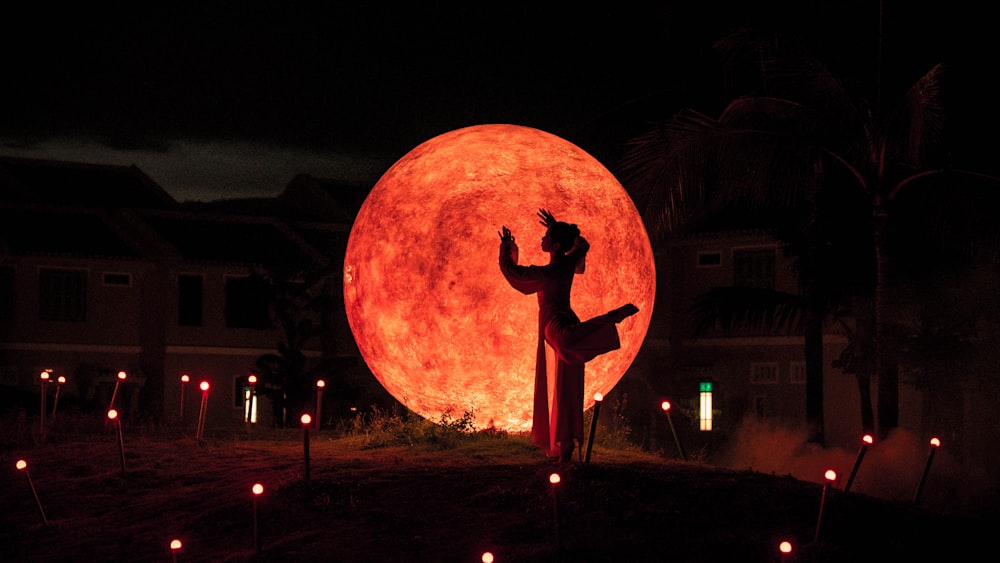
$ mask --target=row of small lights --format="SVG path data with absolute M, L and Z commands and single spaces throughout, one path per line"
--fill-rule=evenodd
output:
M 113 408 L 119 383 L 128 377 L 124 371 L 119 371 L 107 418 L 117 423 L 121 469 L 123 476 L 126 469 L 121 424 L 117 411 Z M 813 543 L 818 543 L 828 490 L 838 477 L 836 471 L 829 469 L 824 472 L 824 482 Z M 930 441 L 930 451 L 913 500 L 914 504 L 918 503 L 937 448 L 942 444 L 935 436 Z M 312 416 L 307 413 L 299 417 L 303 428 L 304 464 L 304 479 L 309 481 L 309 439 L 308 430 L 312 423 Z M 844 488 L 845 493 L 849 491 L 868 447 L 874 443 L 873 437 L 867 434 L 862 437 L 862 444 L 847 482 Z M 22 459 L 16 462 L 16 468 L 24 472 L 35 500 L 43 525 L 47 525 L 48 521 L 27 468 L 27 461 Z M 265 491 L 262 484 L 256 483 L 252 486 L 253 500 L 254 540 L 256 552 L 260 553 L 260 541 L 257 522 L 257 498 Z M 599 412 L 604 396 L 596 392 L 594 410 L 586 454 L 585 463 L 589 462 Z M 553 525 L 557 546 L 559 541 L 558 532 L 558 506 L 555 489 L 562 479 L 558 473 L 551 473 L 549 479 L 553 493 Z M 207 381 L 202 381 L 199 386 L 203 393 L 197 435 L 197 439 L 201 441 L 207 397 L 210 386 Z M 671 405 L 669 401 L 662 401 L 661 406 L 668 419 L 675 442 L 682 459 L 687 459 L 670 415 Z M 778 549 L 783 562 L 792 553 L 793 545 L 790 541 L 784 540 L 779 543 Z M 320 408 L 325 381 L 317 380 L 317 425 L 320 419 Z M 181 539 L 172 539 L 169 545 L 175 561 L 182 544 Z M 184 386 L 191 378 L 185 373 L 181 378 L 181 420 L 183 421 Z M 493 563 L 494 557 L 490 551 L 482 555 L 482 563 Z M 51 372 L 47 370 L 40 374 L 43 386 L 51 378 Z M 249 375 L 248 382 L 254 387 L 257 379 L 255 375 Z M 61 375 L 57 380 L 61 385 L 67 380 Z M 45 402 L 42 407 L 44 427 Z M 58 391 L 57 387 L 56 406 L 58 401 Z M 53 406 L 53 419 L 56 412 Z
M 257 554 L 261 554 L 261 540 L 259 532 L 259 506 L 258 498 L 264 493 L 264 487 L 262 483 L 254 483 L 251 488 L 252 496 L 253 530 L 254 548 Z M 814 544 L 819 542 L 822 520 L 828 491 L 837 478 L 835 470 L 827 470 L 824 475 L 826 480 L 823 487 L 818 519 L 815 529 Z M 554 472 L 549 475 L 548 479 L 552 488 L 553 502 L 553 528 L 556 547 L 560 545 L 559 532 L 559 525 L 558 502 L 556 490 L 562 479 L 559 473 Z M 24 459 L 16 461 L 16 468 L 25 473 L 43 525 L 47 526 L 48 522 L 27 468 L 28 464 Z M 782 540 L 777 547 L 782 561 L 791 555 L 793 548 L 793 542 L 786 540 Z M 179 538 L 174 538 L 168 543 L 175 563 L 184 543 Z M 494 563 L 494 556 L 492 552 L 483 552 L 481 559 L 483 563 Z M 300 418 L 306 433 L 311 420 L 310 415 L 305 414 Z M 932 441 L 933 449 L 939 446 Z M 305 475 L 308 481 L 308 468 Z

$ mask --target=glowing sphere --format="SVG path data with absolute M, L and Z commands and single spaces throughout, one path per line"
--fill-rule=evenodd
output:
M 521 431 L 530 430 L 538 329 L 537 296 L 520 294 L 506 283 L 498 267 L 499 230 L 505 225 L 511 229 L 519 249 L 519 263 L 543 265 L 549 261 L 539 246 L 545 230 L 535 212 L 546 207 L 559 220 L 577 224 L 591 245 L 584 274 L 575 277 L 572 306 L 583 320 L 632 302 L 641 310 L 618 325 L 622 348 L 597 357 L 586 365 L 585 397 L 590 408 L 595 392 L 608 393 L 619 381 L 636 356 L 648 330 L 655 294 L 655 265 L 648 235 L 632 200 L 612 174 L 595 159 L 569 141 L 523 125 L 477 125 L 446 133 L 418 145 L 387 170 L 368 195 L 352 226 L 345 257 L 344 293 L 347 316 L 359 350 L 372 372 L 389 393 L 415 413 L 436 422 L 447 412 L 456 419 L 471 411 L 476 426 Z

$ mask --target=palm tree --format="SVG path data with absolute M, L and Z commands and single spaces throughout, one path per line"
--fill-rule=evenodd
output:
M 313 388 L 314 376 L 330 371 L 330 366 L 321 363 L 308 369 L 304 350 L 306 345 L 330 327 L 324 326 L 324 320 L 332 317 L 329 308 L 331 298 L 328 287 L 331 274 L 325 267 L 307 272 L 300 272 L 302 277 L 262 270 L 253 273 L 264 288 L 275 325 L 280 329 L 282 340 L 276 343 L 276 352 L 262 355 L 256 359 L 256 368 L 261 380 L 261 392 L 271 400 L 273 409 L 273 422 L 284 429 L 288 422 L 288 413 L 301 411 Z
M 892 278 L 890 250 L 902 240 L 905 227 L 921 227 L 936 234 L 926 241 L 968 242 L 974 235 L 989 232 L 994 245 L 996 229 L 983 230 L 985 214 L 974 215 L 976 198 L 996 197 L 996 189 L 984 192 L 982 184 L 963 180 L 995 180 L 982 175 L 947 168 L 942 134 L 944 124 L 940 84 L 946 67 L 934 66 L 907 91 L 894 111 L 885 115 L 863 101 L 857 102 L 847 87 L 801 47 L 742 31 L 715 44 L 733 76 L 753 77 L 749 95 L 736 97 L 716 120 L 686 108 L 665 124 L 631 141 L 621 164 L 626 183 L 645 212 L 655 239 L 661 240 L 669 233 L 701 224 L 703 220 L 728 209 L 777 212 L 776 234 L 796 261 L 799 276 L 806 352 L 807 412 L 810 442 L 822 443 L 822 319 L 836 308 L 851 304 L 856 322 L 857 350 L 871 349 L 874 361 L 858 361 L 859 389 L 866 386 L 873 365 L 878 388 L 877 430 L 882 438 L 898 425 L 898 358 L 888 300 Z M 840 292 L 825 278 L 848 266 L 854 270 L 835 277 L 846 283 Z M 952 213 L 950 218 L 963 217 L 964 232 L 952 229 L 957 224 L 942 212 Z M 989 244 L 963 248 L 995 249 Z M 740 75 L 746 62 L 751 71 Z

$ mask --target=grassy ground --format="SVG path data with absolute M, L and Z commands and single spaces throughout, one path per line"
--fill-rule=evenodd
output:
M 429 423 L 362 428 L 349 432 L 311 431 L 307 447 L 302 429 L 207 436 L 201 443 L 179 431 L 123 431 L 121 444 L 115 425 L 49 434 L 44 445 L 4 442 L 0 487 L 0 560 L 25 562 L 94 561 L 211 561 L 480 562 L 488 551 L 497 563 L 565 561 L 776 562 L 951 560 L 978 560 L 994 546 L 980 531 L 1000 524 L 995 512 L 970 515 L 925 508 L 906 501 L 882 499 L 792 477 L 677 460 L 632 449 L 595 445 L 589 463 L 551 464 L 521 436 L 467 434 Z M 794 552 L 783 559 L 777 548 L 782 539 L 792 542 Z M 259 497 L 250 491 L 256 482 L 265 488 Z M 19 459 L 28 461 L 27 472 L 15 468 Z M 175 553 L 168 546 L 176 538 L 183 544 Z M 552 472 L 561 476 L 558 484 L 549 483 Z

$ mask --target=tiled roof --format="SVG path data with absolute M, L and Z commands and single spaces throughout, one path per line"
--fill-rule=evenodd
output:
M 111 257 L 163 259 L 208 264 L 231 264 L 262 266 L 291 275 L 341 262 L 352 220 L 364 197 L 363 191 L 332 189 L 332 183 L 300 174 L 282 197 L 212 202 L 194 206 L 178 203 L 136 167 L 131 167 L 0 157 L 0 251 L 14 255 L 66 255 L 80 257 Z M 334 197 L 333 192 L 348 198 L 347 204 Z
M 350 232 L 349 226 L 338 227 L 327 224 L 294 222 L 289 225 L 301 238 L 327 256 L 331 263 L 342 264 Z
M 305 220 L 352 224 L 372 187 L 365 185 L 340 183 L 318 178 L 305 174 L 299 174 L 286 187 L 285 191 L 277 198 L 277 202 L 297 217 Z
M 6 246 L 5 251 L 15 255 L 65 255 L 95 257 L 111 257 L 137 259 L 141 256 L 137 250 L 111 228 L 105 213 L 93 210 L 72 210 L 33 206 L 0 206 L 0 240 Z
M 149 212 L 140 214 L 141 219 L 158 234 L 179 250 L 184 260 L 205 263 L 253 264 L 286 267 L 295 270 L 312 267 L 322 258 L 294 239 L 296 235 L 275 219 L 225 215 L 198 215 L 186 213 L 163 213 Z

